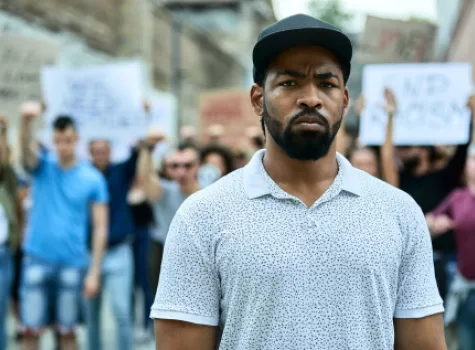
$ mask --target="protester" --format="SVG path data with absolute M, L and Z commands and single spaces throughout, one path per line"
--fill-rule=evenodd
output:
M 200 161 L 202 165 L 210 164 L 215 166 L 220 172 L 221 176 L 224 176 L 235 170 L 234 169 L 234 161 L 232 151 L 226 147 L 221 145 L 217 145 L 211 144 L 201 149 L 200 157 Z
M 457 260 L 458 272 L 451 286 L 447 300 L 446 323 L 456 322 L 459 341 L 461 350 L 470 350 L 475 349 L 475 258 L 474 250 L 475 244 L 475 218 L 473 214 L 475 210 L 475 144 L 472 144 L 469 149 L 468 157 L 465 169 L 466 186 L 452 191 L 444 201 L 433 211 L 426 216 L 431 233 L 435 237 L 445 234 L 454 229 L 457 248 Z
M 92 140 L 89 145 L 89 151 L 94 167 L 102 173 L 106 179 L 110 195 L 109 210 L 109 226 L 108 245 L 102 262 L 101 277 L 103 285 L 109 296 L 112 310 L 116 324 L 117 349 L 125 350 L 132 349 L 133 345 L 132 300 L 134 270 L 132 244 L 134 239 L 135 229 L 132 213 L 127 202 L 127 196 L 136 174 L 138 151 L 133 149 L 130 156 L 126 161 L 114 164 L 111 161 L 111 148 L 108 140 Z M 103 349 L 101 337 L 102 333 L 101 321 L 102 291 L 87 302 L 87 317 L 88 339 L 89 349 Z
M 384 93 L 385 97 L 385 103 L 382 107 L 388 115 L 388 119 L 386 129 L 386 136 L 383 144 L 379 149 L 372 147 L 357 144 L 352 146 L 350 144 L 349 137 L 346 133 L 344 124 L 337 136 L 337 151 L 346 155 L 353 166 L 385 181 L 394 186 L 398 187 L 398 178 L 395 174 L 397 171 L 397 164 L 394 156 L 393 135 L 393 121 L 397 106 L 395 96 L 391 90 L 385 89 Z M 360 116 L 365 104 L 363 97 L 360 97 L 355 105 L 356 116 Z
M 265 141 L 263 137 L 262 132 L 257 126 L 251 126 L 246 129 L 245 134 L 251 146 L 252 150 L 252 154 L 261 149 L 265 147 L 264 146 Z
M 54 308 L 54 321 L 60 334 L 60 349 L 77 349 L 75 330 L 80 314 L 82 287 L 85 298 L 92 298 L 97 295 L 100 289 L 100 276 L 102 257 L 107 238 L 108 222 L 107 204 L 108 200 L 107 186 L 102 175 L 88 163 L 79 161 L 75 152 L 78 136 L 74 122 L 69 116 L 60 116 L 53 122 L 53 140 L 56 151 L 56 157 L 52 157 L 40 149 L 34 141 L 31 128 L 33 120 L 39 117 L 41 109 L 38 103 L 28 103 L 23 106 L 20 134 L 21 158 L 23 166 L 29 171 L 33 178 L 32 205 L 27 232 L 23 248 L 25 255 L 23 260 L 20 304 L 22 321 L 27 329 L 22 341 L 22 349 L 38 349 L 40 332 L 51 322 L 48 318 L 50 308 Z M 88 222 L 92 222 L 92 259 L 89 259 L 88 246 Z
M 148 313 L 153 301 L 152 287 L 150 283 L 149 272 L 149 255 L 151 236 L 151 228 L 154 223 L 153 211 L 150 204 L 148 203 L 146 194 L 137 178 L 128 194 L 128 202 L 133 215 L 135 226 L 134 255 L 135 277 L 135 285 L 139 287 L 142 293 L 142 301 L 143 305 L 140 326 L 137 333 L 137 341 L 141 343 L 149 341 L 152 335 L 152 325 Z
M 207 130 L 207 134 L 208 140 L 210 144 L 221 144 L 224 132 L 224 128 L 223 125 L 219 124 L 214 124 L 210 126 L 209 126 Z
M 190 125 L 185 125 L 180 128 L 180 138 L 183 143 L 192 144 L 198 147 L 199 142 L 198 141 L 198 137 L 197 133 L 196 128 Z
M 473 121 L 475 117 L 475 96 L 471 96 L 468 101 L 468 106 L 471 111 L 472 117 L 470 142 L 466 144 L 458 146 L 454 156 L 443 169 L 435 169 L 433 162 L 435 158 L 435 147 L 431 146 L 403 147 L 399 147 L 398 152 L 403 164 L 403 168 L 399 173 L 395 172 L 396 181 L 401 189 L 410 194 L 421 207 L 425 214 L 434 210 L 443 200 L 448 194 L 460 185 L 467 154 L 468 144 L 475 142 L 475 133 L 473 129 L 475 125 Z M 434 237 L 432 242 L 434 250 L 434 255 L 436 267 L 436 273 L 439 290 L 444 300 L 447 293 L 447 289 L 452 277 L 452 267 L 456 262 L 455 250 L 456 250 L 453 232 L 450 232 L 444 235 Z
M 243 149 L 236 149 L 234 153 L 234 165 L 235 169 L 239 169 L 245 166 L 248 162 L 249 161 L 247 152 Z
M 266 136 L 266 149 L 257 152 L 247 166 L 192 196 L 179 208 L 168 233 L 161 277 L 151 315 L 155 319 L 157 348 L 176 349 L 216 349 L 217 325 L 221 326 L 219 349 L 411 349 L 445 350 L 442 318 L 443 306 L 435 282 L 429 233 L 422 211 L 408 195 L 352 166 L 343 156 L 337 155 L 334 139 L 348 107 L 348 90 L 345 86 L 349 76 L 352 50 L 350 39 L 332 25 L 304 15 L 297 15 L 277 22 L 262 31 L 253 53 L 255 83 L 251 91 L 251 100 L 255 113 L 263 118 Z
M 23 174 L 17 174 L 17 185 L 18 189 L 17 196 L 17 213 L 19 230 L 19 246 L 21 246 L 26 229 L 28 214 L 31 207 L 30 184 L 28 177 Z M 15 320 L 15 340 L 20 341 L 23 333 L 23 329 L 20 318 L 20 292 L 21 268 L 23 257 L 22 249 L 17 249 L 13 258 L 14 271 L 12 289 L 13 313 Z
M 174 172 L 175 181 L 169 181 L 159 178 L 157 174 L 153 169 L 151 151 L 155 145 L 163 140 L 164 136 L 157 135 L 156 137 L 148 139 L 142 146 L 139 158 L 139 178 L 149 201 L 152 205 L 156 222 L 155 232 L 154 235 L 156 238 L 152 244 L 149 257 L 151 265 L 150 266 L 150 280 L 154 289 L 157 285 L 160 273 L 163 248 L 167 234 L 169 226 L 176 212 L 186 198 L 190 195 L 199 190 L 199 184 L 197 178 L 197 174 L 199 167 L 199 151 L 195 146 L 187 144 L 180 145 L 174 153 L 172 157 L 173 161 L 170 165 Z
M 17 185 L 16 176 L 14 171 L 10 164 L 8 144 L 7 140 L 8 126 L 5 117 L 0 116 L 0 349 L 6 349 L 7 342 L 6 325 L 7 312 L 10 300 L 10 295 L 13 279 L 14 265 L 13 256 L 17 250 L 19 242 L 19 226 L 17 212 Z
M 173 159 L 172 161 L 173 152 L 166 154 L 162 159 L 160 169 L 158 174 L 160 178 L 162 178 L 166 180 L 173 181 L 175 176 L 174 173 L 174 169 L 172 169 Z

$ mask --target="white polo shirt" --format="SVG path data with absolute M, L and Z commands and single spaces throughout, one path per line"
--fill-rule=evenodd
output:
M 267 174 L 261 162 L 265 151 L 259 151 L 245 168 L 231 174 L 187 199 L 175 216 L 168 234 L 158 290 L 151 314 L 151 318 L 172 319 L 212 326 L 220 325 L 222 334 L 219 349 L 230 350 L 362 349 L 394 350 L 393 318 L 418 318 L 444 312 L 435 281 L 430 237 L 422 211 L 409 195 L 355 168 L 341 154 L 337 157 L 339 168 L 335 181 L 310 209 L 301 201 L 283 191 Z

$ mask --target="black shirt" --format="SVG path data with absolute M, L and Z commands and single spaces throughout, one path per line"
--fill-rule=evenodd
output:
M 468 148 L 468 144 L 458 146 L 455 155 L 445 168 L 420 176 L 414 176 L 405 172 L 400 173 L 400 188 L 404 191 L 411 195 L 421 208 L 425 215 L 435 209 L 445 198 L 455 188 L 459 187 L 466 160 Z M 449 233 L 433 239 L 433 247 L 435 251 L 450 252 L 455 252 L 455 242 L 453 233 Z

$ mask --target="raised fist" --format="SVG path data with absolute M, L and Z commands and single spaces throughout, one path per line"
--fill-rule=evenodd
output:
M 38 117 L 41 113 L 43 109 L 43 107 L 41 103 L 33 101 L 28 101 L 30 102 L 25 102 L 21 107 L 21 115 L 26 119 L 31 120 Z

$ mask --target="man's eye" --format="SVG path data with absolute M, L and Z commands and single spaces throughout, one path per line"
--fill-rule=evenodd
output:
M 335 87 L 335 85 L 329 82 L 323 82 L 319 85 L 322 87 L 327 88 L 331 88 Z
M 285 81 L 280 84 L 281 86 L 288 87 L 296 86 L 298 84 L 295 81 L 291 80 L 287 81 Z

